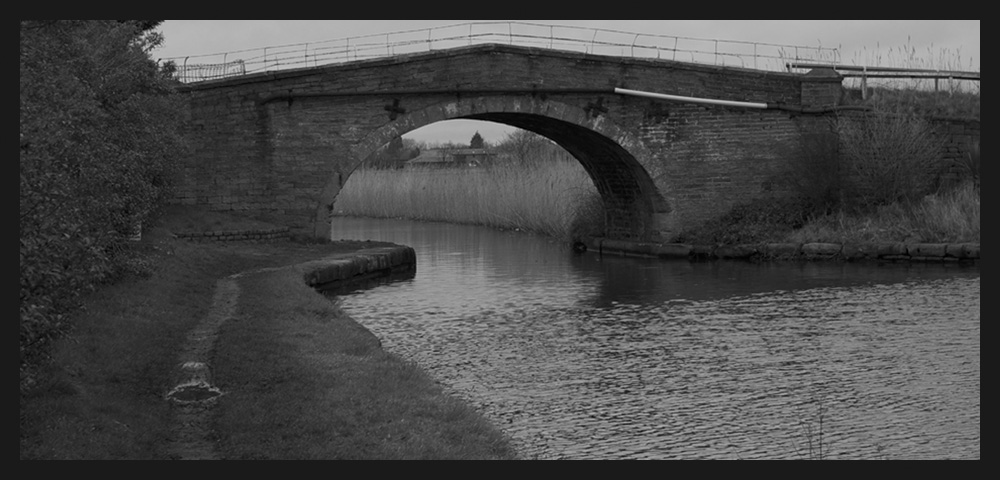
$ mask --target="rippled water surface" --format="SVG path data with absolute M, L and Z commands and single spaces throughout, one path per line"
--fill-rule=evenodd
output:
M 333 238 L 385 240 L 415 247 L 418 273 L 412 278 L 338 296 L 348 314 L 381 338 L 386 348 L 421 365 L 450 390 L 475 405 L 509 434 L 525 458 L 556 459 L 796 459 L 800 458 L 899 459 L 980 459 L 980 270 L 978 266 L 714 262 L 667 261 L 580 254 L 541 238 L 474 227 L 409 221 L 335 218 Z

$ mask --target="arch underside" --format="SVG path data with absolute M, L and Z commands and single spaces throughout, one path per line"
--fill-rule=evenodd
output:
M 669 213 L 670 209 L 658 191 L 649 175 L 633 155 L 608 137 L 585 127 L 553 118 L 531 114 L 501 112 L 471 115 L 465 118 L 502 123 L 533 132 L 551 139 L 578 160 L 590 176 L 603 200 L 606 217 L 606 235 L 617 238 L 633 238 L 648 237 L 657 230 L 655 215 Z
M 490 101 L 481 98 L 439 103 L 396 119 L 373 131 L 358 143 L 353 154 L 356 166 L 391 139 L 421 127 L 441 121 L 457 119 L 466 119 L 496 122 L 533 132 L 551 139 L 578 160 L 589 175 L 602 198 L 605 210 L 605 235 L 612 238 L 631 239 L 650 239 L 659 237 L 664 231 L 663 219 L 671 214 L 671 209 L 646 170 L 635 156 L 611 138 L 619 138 L 624 134 L 605 118 L 595 124 L 587 121 L 591 118 L 579 108 L 560 103 L 558 108 L 552 108 L 552 101 L 544 102 L 504 99 L 506 103 L 493 106 L 496 111 L 482 111 L 481 106 Z M 334 180 L 339 185 L 328 187 L 321 196 L 321 204 L 317 210 L 318 217 L 328 215 L 335 196 L 343 182 L 347 180 L 345 176 Z M 316 234 L 321 236 L 330 223 L 317 218 Z M 569 119 L 555 118 L 549 114 L 555 110 Z M 589 127 L 598 123 L 604 131 L 598 131 Z

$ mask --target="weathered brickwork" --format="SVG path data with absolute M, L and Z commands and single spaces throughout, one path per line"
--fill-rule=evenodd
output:
M 329 209 L 343 184 L 362 161 L 396 136 L 434 122 L 458 118 L 494 121 L 531 130 L 553 139 L 575 156 L 593 177 L 609 211 L 609 237 L 664 240 L 681 230 L 721 215 L 733 205 L 762 196 L 783 195 L 776 178 L 794 162 L 804 134 L 830 130 L 828 122 L 816 121 L 818 115 L 778 109 L 755 109 L 689 104 L 616 94 L 614 87 L 684 96 L 822 108 L 839 99 L 839 82 L 824 75 L 811 76 L 689 64 L 662 60 L 617 58 L 511 46 L 487 45 L 307 69 L 276 72 L 188 85 L 185 90 L 190 106 L 187 127 L 192 153 L 183 166 L 175 201 L 237 211 L 290 227 L 293 231 L 329 236 Z
M 942 159 L 940 171 L 935 173 L 939 176 L 939 182 L 945 185 L 954 183 L 968 177 L 967 162 L 973 145 L 979 146 L 980 140 L 981 121 L 977 119 L 965 118 L 949 118 L 942 117 L 928 119 L 942 143 Z

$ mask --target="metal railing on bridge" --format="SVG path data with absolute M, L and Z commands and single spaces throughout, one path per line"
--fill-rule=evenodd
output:
M 786 66 L 788 71 L 807 70 L 818 68 L 827 68 L 835 70 L 847 80 L 850 86 L 859 88 L 862 93 L 862 98 L 866 98 L 869 86 L 877 86 L 887 88 L 914 88 L 926 90 L 955 92 L 964 91 L 979 91 L 982 73 L 975 71 L 897 67 L 865 66 L 851 65 L 812 63 L 799 63 L 789 62 Z
M 421 29 L 343 38 L 321 42 L 292 44 L 214 54 L 160 59 L 176 64 L 176 78 L 183 82 L 193 82 L 287 69 L 309 67 L 481 44 L 507 44 L 602 55 L 662 59 L 767 70 L 783 71 L 790 62 L 840 62 L 839 53 L 835 48 L 799 46 L 636 33 L 607 29 L 504 21 L 500 22 L 476 22 Z

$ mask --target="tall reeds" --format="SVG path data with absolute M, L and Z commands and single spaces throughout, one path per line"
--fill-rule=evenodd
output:
M 360 169 L 353 173 L 335 201 L 334 210 L 336 214 L 385 218 L 397 218 L 481 225 L 497 228 L 532 232 L 564 240 L 572 240 L 574 229 L 599 221 L 580 217 L 586 215 L 603 217 L 603 212 L 595 212 L 592 206 L 599 197 L 591 179 L 576 161 L 555 160 L 528 163 L 502 163 L 476 168 L 425 169 L 413 168 L 388 170 Z
M 877 43 L 873 49 L 865 47 L 859 52 L 855 52 L 853 59 L 845 63 L 861 66 L 950 71 L 978 72 L 980 68 L 976 65 L 971 57 L 964 57 L 960 49 L 935 48 L 931 45 L 921 52 L 907 40 L 907 44 L 892 48 L 886 48 Z M 979 94 L 981 85 L 979 81 L 964 80 L 953 78 L 940 78 L 936 80 L 932 78 L 868 78 L 867 83 L 871 86 L 879 86 L 892 89 L 935 91 L 941 91 L 951 93 L 970 93 Z M 846 84 L 859 83 L 860 79 L 847 79 Z

